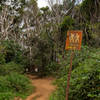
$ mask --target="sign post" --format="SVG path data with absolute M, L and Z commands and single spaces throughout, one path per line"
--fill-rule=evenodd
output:
M 66 45 L 65 49 L 67 50 L 71 50 L 71 57 L 70 62 L 70 66 L 67 79 L 67 83 L 66 94 L 66 100 L 68 100 L 69 95 L 70 81 L 72 69 L 72 63 L 74 55 L 74 51 L 76 50 L 80 50 L 81 49 L 82 35 L 82 31 L 68 31 L 67 34 Z

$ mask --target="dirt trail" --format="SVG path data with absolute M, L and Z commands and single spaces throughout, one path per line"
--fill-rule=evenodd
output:
M 49 100 L 49 98 L 50 94 L 55 90 L 56 87 L 51 83 L 55 80 L 54 79 L 49 77 L 50 78 L 39 78 L 35 76 L 32 76 L 28 75 L 32 82 L 32 83 L 36 88 L 35 94 L 34 92 L 32 95 L 28 96 L 26 100 Z

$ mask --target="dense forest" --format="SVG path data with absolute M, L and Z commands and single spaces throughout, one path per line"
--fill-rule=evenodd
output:
M 41 78 L 46 77 L 53 77 L 56 79 L 53 83 L 57 87 L 55 91 L 50 95 L 49 100 L 65 100 L 66 95 L 67 77 L 70 64 L 70 60 L 71 50 L 65 50 L 65 46 L 67 33 L 68 30 L 83 30 L 81 51 L 76 51 L 73 60 L 72 67 L 72 73 L 70 83 L 69 100 L 100 100 L 100 0 L 47 0 L 49 5 L 45 7 L 39 8 L 36 0 L 0 0 L 0 100 L 14 100 L 15 97 L 19 97 L 25 100 L 31 93 L 35 92 L 35 86 L 32 85 L 30 80 L 27 76 L 28 74 L 35 75 Z M 34 98 L 31 100 L 39 100 Z

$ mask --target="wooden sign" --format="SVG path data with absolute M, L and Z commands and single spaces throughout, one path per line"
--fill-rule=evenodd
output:
M 67 34 L 66 45 L 65 49 L 68 50 L 80 50 L 81 49 L 82 35 L 82 31 L 68 31 Z M 70 66 L 67 79 L 67 83 L 66 94 L 66 100 L 68 100 L 69 95 L 70 81 L 72 69 L 72 62 L 74 55 L 74 51 L 71 52 Z
M 82 35 L 82 31 L 76 31 L 78 30 L 74 31 L 68 31 L 67 34 L 66 45 L 65 49 L 68 50 L 80 50 L 81 49 Z

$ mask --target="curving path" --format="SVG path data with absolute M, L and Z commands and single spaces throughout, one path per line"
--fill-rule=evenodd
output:
M 54 79 L 49 77 L 50 78 L 38 78 L 37 76 L 33 76 L 29 75 L 27 76 L 31 79 L 32 83 L 36 88 L 36 89 L 35 93 L 34 93 L 29 96 L 28 96 L 26 100 L 49 100 L 49 98 L 50 94 L 55 90 L 56 87 L 51 83 L 55 80 Z

